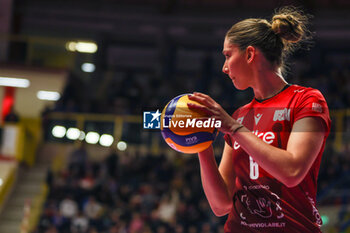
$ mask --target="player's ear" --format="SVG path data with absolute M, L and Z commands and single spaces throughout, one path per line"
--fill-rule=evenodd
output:
M 255 47 L 251 46 L 248 46 L 246 49 L 246 57 L 247 63 L 250 63 L 254 60 L 256 51 Z

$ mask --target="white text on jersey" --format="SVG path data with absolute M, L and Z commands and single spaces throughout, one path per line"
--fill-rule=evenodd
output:
M 265 142 L 268 144 L 272 144 L 275 138 L 276 138 L 275 133 L 270 131 L 271 132 L 260 132 L 257 130 L 256 130 L 251 133 L 255 134 L 258 138 L 260 138 Z M 235 141 L 233 146 L 235 150 L 239 149 L 240 148 L 240 144 L 239 144 Z
M 275 110 L 274 117 L 273 116 L 273 121 L 282 121 L 286 120 L 290 121 L 290 110 L 292 109 L 283 108 L 285 109 L 279 110 Z

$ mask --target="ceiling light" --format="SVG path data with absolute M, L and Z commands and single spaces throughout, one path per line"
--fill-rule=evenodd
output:
M 80 130 L 77 128 L 69 128 L 67 131 L 66 135 L 68 139 L 73 140 L 75 140 L 79 138 L 80 136 Z
M 125 151 L 127 148 L 127 143 L 123 141 L 119 141 L 121 142 L 118 142 L 117 146 L 118 150 L 123 151 Z
M 66 43 L 66 49 L 72 52 L 76 52 L 75 51 L 83 53 L 97 53 L 95 52 L 99 49 L 98 48 L 97 44 L 93 42 L 71 41 Z
M 60 99 L 60 94 L 58 92 L 50 91 L 38 91 L 37 93 L 37 97 L 38 99 L 43 100 L 56 101 Z
M 114 139 L 112 135 L 107 134 L 103 134 L 100 139 L 99 141 L 100 145 L 107 147 L 111 146 L 113 143 Z
M 99 141 L 99 137 L 100 137 L 98 133 L 96 132 L 88 132 L 85 138 L 86 142 L 90 144 L 95 144 Z
M 30 81 L 27 79 L 18 78 L 4 77 L 0 77 L 0 86 L 8 86 L 15 87 L 26 88 L 30 86 Z
M 92 63 L 83 63 L 81 67 L 82 71 L 89 73 L 91 73 L 95 71 L 95 65 Z
M 59 125 L 55 126 L 52 130 L 52 135 L 55 137 L 59 138 L 63 138 L 66 132 L 66 128 L 62 126 L 57 126 Z

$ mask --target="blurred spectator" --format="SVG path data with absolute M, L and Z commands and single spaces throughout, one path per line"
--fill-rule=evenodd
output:
M 79 213 L 72 219 L 71 229 L 72 233 L 83 233 L 87 232 L 87 231 L 89 227 L 89 222 L 88 218 L 84 216 L 81 212 L 77 212 Z
M 81 175 L 87 162 L 88 156 L 88 154 L 86 148 L 86 143 L 84 142 L 78 142 L 80 143 L 78 148 L 71 153 L 68 158 L 69 162 L 69 168 L 70 172 L 74 172 L 73 171 L 77 172 L 78 175 Z
M 142 196 L 141 199 L 141 205 L 142 209 L 144 209 L 146 213 L 150 213 L 152 209 L 154 209 L 158 199 L 157 195 L 153 192 L 155 192 L 153 187 L 152 186 L 148 184 L 145 184 L 140 188 Z
M 90 196 L 87 202 L 83 207 L 84 213 L 89 219 L 94 220 L 98 219 L 102 214 L 103 209 L 100 203 L 97 202 L 93 196 Z
M 118 171 L 119 163 L 119 158 L 115 147 L 111 147 L 109 153 L 110 154 L 106 157 L 105 164 L 106 165 L 109 176 L 116 178 L 118 176 L 119 170 Z
M 88 229 L 88 233 L 99 233 L 96 228 L 92 227 Z
M 143 233 L 144 231 L 144 221 L 142 219 L 140 214 L 138 213 L 134 213 L 133 212 L 132 217 L 130 224 L 129 231 L 131 233 Z
M 63 216 L 60 211 L 56 210 L 54 215 L 52 217 L 52 221 L 53 225 L 57 227 L 58 230 L 63 229 L 66 225 L 67 221 Z
M 174 219 L 176 211 L 176 208 L 179 201 L 179 196 L 178 194 L 175 190 L 170 193 L 172 194 L 165 194 L 162 198 L 159 205 L 158 210 L 158 214 L 160 219 L 165 222 L 170 223 L 174 222 L 175 219 Z
M 67 196 L 64 200 L 63 199 L 59 205 L 59 210 L 63 217 L 71 219 L 69 218 L 71 218 L 77 215 L 78 211 L 78 207 L 77 203 L 73 200 L 71 196 Z
M 96 183 L 95 182 L 95 178 L 94 173 L 91 167 L 86 168 L 88 169 L 84 169 L 85 171 L 85 175 L 81 178 L 79 182 L 79 186 L 83 189 L 88 191 L 93 189 L 94 188 Z
M 55 226 L 52 226 L 48 228 L 44 233 L 59 233 L 59 232 Z

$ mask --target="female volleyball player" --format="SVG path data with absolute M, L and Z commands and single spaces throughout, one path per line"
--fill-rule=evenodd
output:
M 222 71 L 227 74 L 237 89 L 243 90 L 249 87 L 253 89 L 255 97 L 250 103 L 240 108 L 231 116 L 226 113 L 220 105 L 207 95 L 200 93 L 195 93 L 189 98 L 202 104 L 189 104 L 190 108 L 201 110 L 222 122 L 221 132 L 225 133 L 225 145 L 219 168 L 216 166 L 212 146 L 199 154 L 202 183 L 207 198 L 214 213 L 220 217 L 229 213 L 224 232 L 313 232 L 320 232 L 321 219 L 315 204 L 317 180 L 321 157 L 330 128 L 330 120 L 326 101 L 320 92 L 315 89 L 289 84 L 284 80 L 281 71 L 286 54 L 305 38 L 307 34 L 306 23 L 308 18 L 294 8 L 283 8 L 276 13 L 270 22 L 264 19 L 247 19 L 237 23 L 227 32 L 222 50 L 226 59 Z

